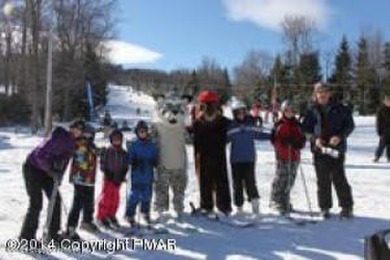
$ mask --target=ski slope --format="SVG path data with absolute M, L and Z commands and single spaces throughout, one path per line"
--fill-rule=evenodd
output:
M 105 252 L 96 252 L 82 255 L 69 252 L 54 252 L 49 256 L 33 256 L 20 253 L 5 253 L 5 241 L 18 236 L 28 203 L 21 171 L 23 161 L 32 148 L 40 142 L 41 138 L 22 131 L 17 132 L 12 128 L 0 128 L 0 259 L 102 259 L 108 255 L 113 259 L 325 259 L 363 259 L 364 237 L 379 229 L 390 228 L 390 208 L 388 203 L 390 196 L 390 164 L 383 162 L 375 165 L 372 161 L 377 142 L 374 125 L 375 118 L 369 117 L 355 117 L 357 126 L 349 141 L 349 150 L 346 163 L 347 176 L 352 187 L 355 203 L 355 219 L 340 222 L 337 218 L 313 224 L 298 226 L 276 220 L 263 223 L 253 228 L 240 229 L 188 217 L 187 221 L 198 228 L 200 232 L 195 233 L 176 225 L 170 226 L 170 234 L 158 237 L 175 239 L 177 248 L 170 251 L 160 251 L 134 250 L 113 252 L 109 254 Z M 134 125 L 139 118 L 149 120 L 153 116 L 154 104 L 153 99 L 128 87 L 112 86 L 110 90 L 108 108 L 120 125 L 122 120 L 128 120 L 130 125 Z M 269 142 L 258 142 L 257 147 L 257 156 L 256 176 L 261 198 L 261 211 L 266 215 L 272 214 L 268 207 L 271 184 L 275 170 L 273 149 Z M 311 203 L 317 212 L 315 175 L 310 152 L 307 147 L 303 152 L 302 167 L 308 186 Z M 192 147 L 188 146 L 189 160 L 189 183 L 186 195 L 186 206 L 192 201 L 198 202 L 198 187 L 195 179 Z M 296 209 L 308 211 L 301 175 L 299 173 L 290 199 Z M 62 224 L 65 228 L 67 214 L 70 208 L 73 195 L 73 187 L 68 181 L 67 174 L 60 188 L 64 203 Z M 121 234 L 112 232 L 103 232 L 97 235 L 91 235 L 80 231 L 79 234 L 86 239 L 110 239 L 121 238 Z M 123 184 L 121 191 L 121 204 L 118 214 L 119 221 L 123 222 L 126 188 Z M 37 237 L 41 237 L 47 203 L 45 199 Z M 98 199 L 101 189 L 102 174 L 98 171 L 95 199 Z M 97 139 L 98 145 L 108 145 L 99 133 Z M 334 195 L 334 206 L 331 213 L 338 213 L 337 200 Z M 250 206 L 247 202 L 244 208 L 250 212 Z M 141 114 L 136 114 L 137 107 L 141 108 Z

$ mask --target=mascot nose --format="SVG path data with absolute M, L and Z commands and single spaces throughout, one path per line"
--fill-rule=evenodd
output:
M 177 115 L 179 111 L 177 110 L 172 110 L 172 113 L 175 115 Z

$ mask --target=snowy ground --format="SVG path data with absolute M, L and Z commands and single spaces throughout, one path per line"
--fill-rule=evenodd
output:
M 390 195 L 390 178 L 389 174 L 390 164 L 384 162 L 377 164 L 371 163 L 377 142 L 374 126 L 374 118 L 356 117 L 357 128 L 349 140 L 349 151 L 346 164 L 347 174 L 352 187 L 355 201 L 355 219 L 341 222 L 335 218 L 312 225 L 308 224 L 302 227 L 275 221 L 265 222 L 254 228 L 242 229 L 224 226 L 204 220 L 188 219 L 192 224 L 198 226 L 202 232 L 194 233 L 173 225 L 170 234 L 162 237 L 176 239 L 177 248 L 173 251 L 120 251 L 110 255 L 112 259 L 267 259 L 363 259 L 363 240 L 365 236 L 379 229 L 390 228 L 388 199 Z M 13 128 L 1 128 L 0 133 L 0 259 L 29 259 L 34 258 L 65 259 L 81 259 L 80 255 L 67 252 L 57 252 L 47 256 L 32 256 L 19 253 L 6 253 L 4 249 L 5 241 L 18 236 L 23 218 L 27 208 L 27 197 L 24 187 L 21 170 L 22 163 L 28 153 L 42 139 L 25 132 L 15 133 Z M 111 87 L 108 107 L 119 124 L 126 119 L 132 126 L 139 118 L 150 119 L 153 113 L 153 100 L 145 95 L 136 93 L 126 87 Z M 258 153 L 256 176 L 261 196 L 261 209 L 263 213 L 269 214 L 268 204 L 271 184 L 274 173 L 274 156 L 272 146 L 267 142 L 262 142 L 257 145 Z M 311 162 L 311 153 L 306 149 L 303 154 L 302 168 L 308 184 L 310 199 L 317 212 L 316 201 L 315 176 Z M 292 202 L 296 208 L 308 211 L 301 177 L 299 174 L 292 195 Z M 187 201 L 198 201 L 198 191 L 193 169 L 192 148 L 188 147 L 190 162 L 189 175 L 190 179 L 186 197 Z M 73 194 L 73 187 L 67 181 L 68 175 L 60 188 L 64 203 L 63 220 L 69 210 Z M 79 232 L 83 237 L 89 239 L 107 239 L 122 238 L 119 233 L 104 233 L 94 236 Z M 125 184 L 122 188 L 122 202 L 118 215 L 123 222 Z M 83 255 L 82 258 L 103 258 L 107 255 L 102 252 L 96 252 L 92 255 Z M 95 198 L 98 198 L 101 188 L 101 174 L 99 171 Z M 44 203 L 38 236 L 42 235 L 42 225 L 44 221 L 46 205 Z M 99 145 L 108 144 L 99 133 L 97 139 Z M 337 201 L 335 197 L 333 213 L 338 213 Z M 141 115 L 136 115 L 136 107 L 142 108 Z M 246 211 L 251 208 L 246 204 Z

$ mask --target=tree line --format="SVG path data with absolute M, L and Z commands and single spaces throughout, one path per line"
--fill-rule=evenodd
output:
M 316 42 L 318 31 L 314 22 L 304 16 L 287 16 L 281 25 L 284 50 L 274 57 L 265 51 L 255 50 L 248 52 L 241 63 L 230 71 L 212 58 L 206 56 L 198 67 L 171 71 L 136 69 L 124 69 L 119 66 L 114 68 L 116 83 L 126 85 L 130 85 L 154 95 L 164 93 L 168 90 L 175 90 L 181 93 L 194 95 L 203 89 L 210 88 L 220 92 L 223 96 L 223 100 L 227 100 L 231 94 L 238 96 L 249 102 L 258 99 L 269 105 L 275 100 L 293 99 L 302 105 L 310 101 L 313 83 L 323 80 L 333 88 L 336 98 L 343 102 L 347 103 L 362 114 L 370 114 L 375 112 L 383 94 L 390 93 L 390 42 L 385 42 L 379 32 L 362 34 L 357 42 L 349 42 L 346 36 L 341 37 L 339 46 L 328 50 L 321 49 Z
M 116 4 L 116 0 L 13 0 L 11 2 L 14 8 L 11 14 L 0 13 L 0 20 L 0 85 L 2 89 L 0 96 L 0 126 L 9 123 L 30 123 L 32 128 L 36 129 L 42 126 L 44 113 L 49 37 L 50 26 L 53 28 L 53 114 L 60 120 L 69 120 L 75 116 L 86 117 L 88 113 L 88 108 L 85 91 L 86 82 L 90 82 L 94 90 L 94 101 L 96 105 L 104 105 L 106 101 L 107 85 L 110 76 L 106 58 L 106 50 L 104 46 L 104 41 L 113 37 L 113 30 L 115 22 L 112 15 Z M 4 6 L 7 1 L 1 0 L 0 6 Z

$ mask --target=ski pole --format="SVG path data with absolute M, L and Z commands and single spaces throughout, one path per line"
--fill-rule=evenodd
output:
M 308 190 L 305 177 L 304 178 L 304 174 L 302 165 L 300 165 L 300 171 L 303 184 L 305 192 L 305 194 L 309 210 L 310 215 L 313 219 L 314 215 L 312 208 L 311 203 L 309 196 L 308 191 Z
M 54 209 L 56 202 L 59 184 L 59 179 L 55 178 L 54 177 L 54 182 L 51 195 L 49 200 L 47 212 L 46 220 L 43 233 L 43 239 L 47 242 L 52 234 L 50 234 L 50 228 L 52 221 L 52 217 L 54 210 Z

